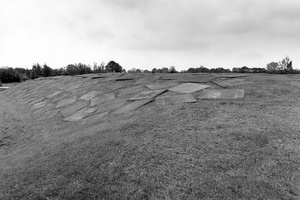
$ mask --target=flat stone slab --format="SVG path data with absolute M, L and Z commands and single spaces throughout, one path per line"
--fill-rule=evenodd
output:
M 123 75 L 115 80 L 118 81 L 123 81 L 128 80 L 132 80 L 138 77 L 130 74 L 126 74 L 124 75 Z
M 111 82 L 111 84 L 105 86 L 105 88 L 112 90 L 115 90 L 126 87 L 132 84 L 134 82 L 131 80 L 125 80 L 123 81 Z
M 75 103 L 70 106 L 69 106 L 65 108 L 60 111 L 65 118 L 73 114 L 87 105 L 85 104 L 87 103 L 79 101 Z
M 127 113 L 134 110 L 139 108 L 152 101 L 154 100 L 152 99 L 148 99 L 144 100 L 134 101 L 128 104 L 113 112 L 112 114 L 120 114 Z
M 217 76 L 219 77 L 232 78 L 237 78 L 244 77 L 248 76 L 245 74 L 222 74 Z
M 143 91 L 148 89 L 143 85 L 136 85 L 136 86 L 124 88 L 119 91 L 117 96 L 119 97 L 117 98 L 125 98 L 129 96 L 129 97 L 133 95 Z
M 59 108 L 72 104 L 76 102 L 77 98 L 76 96 L 69 98 L 61 100 L 62 101 L 59 101 L 56 107 L 56 109 Z
M 129 99 L 127 100 L 132 101 L 141 100 L 148 99 L 152 99 L 166 91 L 167 90 L 163 89 L 161 90 L 155 90 L 143 91 L 140 93 L 136 95 Z
M 81 120 L 90 114 L 96 111 L 99 108 L 82 108 L 82 109 L 78 111 L 70 116 L 64 119 L 64 121 L 79 121 Z
M 0 87 L 0 91 L 3 91 L 9 88 L 10 87 Z
M 228 80 L 220 79 L 216 80 L 212 81 L 212 82 L 221 87 L 225 88 L 234 86 L 239 85 L 246 84 L 250 84 L 253 82 L 245 81 L 243 80 L 245 79 L 235 78 L 233 79 L 226 79 Z
M 90 116 L 87 116 L 89 117 L 83 119 L 82 122 L 83 126 L 85 124 L 90 124 L 99 123 L 99 119 L 100 120 L 107 116 L 109 113 L 108 111 L 100 113 Z
M 198 75 L 200 76 L 195 76 L 185 77 L 178 79 L 181 83 L 182 82 L 199 83 L 206 83 L 211 81 L 215 79 L 217 77 L 208 76 L 204 76 Z
M 167 90 L 180 93 L 185 93 L 187 94 L 195 92 L 201 90 L 205 89 L 209 87 L 210 87 L 210 85 L 206 85 L 191 83 L 186 83 L 173 87 L 172 87 Z
M 102 92 L 96 91 L 92 91 L 88 92 L 88 93 L 84 95 L 79 98 L 81 100 L 88 101 L 100 94 Z
M 103 104 L 98 105 L 98 108 L 97 113 L 108 112 L 106 111 L 111 112 L 112 112 L 119 109 L 120 108 L 127 102 L 125 99 L 114 99 L 110 100 L 107 100 L 103 102 L 101 103 Z
M 62 93 L 62 91 L 56 91 L 51 94 L 46 97 L 49 99 L 50 99 Z
M 244 99 L 245 91 L 244 89 L 236 89 L 232 90 L 226 89 L 224 90 L 204 90 L 199 93 L 198 99 Z
M 47 100 L 40 102 L 33 105 L 31 108 L 33 110 L 40 108 L 45 106 L 48 102 Z
M 91 105 L 92 107 L 101 105 L 102 104 L 106 101 L 114 100 L 115 98 L 115 97 L 114 93 L 106 93 L 92 99 L 91 100 Z
M 100 75 L 96 75 L 91 78 L 92 79 L 101 79 L 107 77 L 107 75 L 102 74 Z
M 152 90 L 163 89 L 168 88 L 179 85 L 179 83 L 178 82 L 170 81 L 158 81 L 152 84 L 144 85 L 148 88 Z
M 165 105 L 181 103 L 188 103 L 197 102 L 193 95 L 189 94 L 185 94 L 181 95 L 176 95 L 168 96 L 156 97 L 155 100 L 156 105 Z
M 160 79 L 162 75 L 161 74 L 155 75 L 157 74 L 150 74 L 145 77 L 141 78 L 140 78 L 133 84 L 144 85 L 148 84 L 153 83 L 159 79 Z M 158 87 L 157 89 L 159 89 Z
M 50 119 L 57 115 L 59 112 L 58 108 L 57 110 L 49 110 L 45 112 L 42 116 L 37 119 L 39 120 L 45 120 Z

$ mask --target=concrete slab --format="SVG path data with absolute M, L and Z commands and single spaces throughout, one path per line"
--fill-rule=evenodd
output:
M 144 100 L 134 101 L 128 104 L 113 112 L 112 114 L 120 114 L 127 113 L 134 110 L 139 108 L 152 101 L 154 100 L 152 99 L 148 99 Z
M 91 91 L 86 94 L 80 97 L 79 100 L 81 100 L 88 101 L 92 99 L 101 93 L 102 92 L 96 91 Z
M 77 98 L 76 96 L 69 98 L 61 100 L 62 101 L 59 101 L 56 107 L 56 109 L 59 108 L 72 104 L 76 102 Z
M 157 81 L 157 82 L 150 84 L 146 85 L 144 85 L 148 88 L 152 90 L 163 89 L 169 88 L 175 86 L 179 85 L 179 83 L 174 81 Z
M 155 100 L 156 105 L 165 105 L 181 103 L 188 103 L 197 102 L 193 95 L 189 94 L 185 94 L 181 95 L 176 95 L 168 96 L 156 97 Z
M 244 89 L 237 89 L 231 90 L 227 89 L 225 90 L 204 90 L 199 93 L 198 99 L 244 99 L 245 91 Z
M 115 98 L 115 97 L 114 93 L 106 93 L 92 99 L 91 100 L 91 107 L 98 106 L 99 106 L 105 102 L 106 101 L 114 100 Z
M 171 91 L 181 93 L 186 93 L 186 94 L 195 92 L 201 90 L 205 89 L 211 86 L 209 85 L 198 84 L 192 83 L 185 83 L 183 84 L 169 88 L 168 90 Z
M 30 109 L 34 110 L 45 106 L 48 102 L 47 100 L 43 101 L 42 101 L 33 105 Z
M 85 107 L 86 105 L 86 103 L 81 101 L 79 101 L 65 108 L 60 111 L 65 118 L 73 114 L 79 110 Z
M 148 99 L 152 99 L 166 91 L 167 90 L 163 89 L 161 90 L 155 90 L 143 91 L 140 93 L 136 95 L 129 99 L 127 100 L 131 101 L 140 100 Z
M 97 110 L 99 108 L 82 108 L 82 109 L 78 111 L 70 116 L 64 119 L 64 121 L 79 121 L 83 119 L 84 118 Z

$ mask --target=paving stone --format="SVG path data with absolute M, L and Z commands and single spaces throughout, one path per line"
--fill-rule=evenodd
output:
M 157 82 L 150 84 L 146 85 L 144 85 L 148 88 L 152 90 L 162 89 L 169 88 L 174 86 L 179 85 L 179 83 L 174 81 L 157 81 Z
M 206 90 L 200 91 L 198 98 L 199 99 L 244 99 L 245 91 L 244 89 L 235 89 L 231 90 L 228 89 L 224 90 Z
M 88 101 L 95 97 L 102 92 L 96 91 L 92 91 L 88 92 L 88 93 L 84 95 L 79 98 L 81 100 Z
M 113 112 L 112 114 L 120 114 L 127 113 L 141 107 L 150 102 L 154 100 L 152 99 L 148 99 L 144 100 L 134 101 L 128 104 Z
M 133 83 L 139 85 L 143 85 L 150 84 L 155 82 L 163 76 L 161 74 L 155 75 L 157 74 L 149 74 L 145 77 L 139 78 Z M 158 87 L 157 89 L 159 89 Z
M 69 98 L 61 100 L 62 101 L 59 101 L 56 107 L 56 108 L 60 108 L 64 106 L 66 106 L 72 104 L 76 102 L 77 98 L 76 96 Z
M 86 103 L 81 101 L 77 101 L 77 102 L 65 108 L 60 111 L 65 118 L 73 114 L 79 110 L 86 106 Z
M 205 89 L 209 87 L 210 87 L 210 85 L 206 85 L 191 83 L 185 83 L 183 84 L 169 88 L 168 90 L 171 91 L 181 93 L 191 93 L 201 90 Z
M 129 99 L 127 100 L 131 101 L 140 100 L 148 99 L 152 99 L 166 91 L 167 90 L 163 89 L 161 90 L 155 90 L 143 91 L 140 93 L 136 95 Z
M 63 120 L 65 121 L 79 121 L 81 120 L 90 114 L 96 111 L 99 108 L 83 108 L 81 109 L 75 113 L 68 117 Z
M 193 95 L 189 94 L 185 94 L 181 95 L 176 95 L 168 96 L 156 97 L 155 100 L 156 105 L 166 105 L 170 104 L 185 103 L 197 102 Z
M 47 100 L 43 101 L 42 101 L 33 105 L 31 108 L 33 110 L 40 108 L 45 106 L 48 102 Z
M 92 107 L 101 105 L 102 104 L 106 101 L 109 101 L 115 99 L 115 97 L 114 93 L 106 93 L 92 99 L 91 100 L 91 105 Z
M 62 93 L 62 91 L 56 91 L 51 94 L 46 97 L 49 99 L 50 99 Z

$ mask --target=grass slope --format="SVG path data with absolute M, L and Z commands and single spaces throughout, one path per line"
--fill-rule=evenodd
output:
M 160 106 L 149 104 L 136 111 L 122 115 L 114 115 L 94 121 L 86 121 L 78 123 L 60 123 L 60 116 L 45 122 L 31 120 L 30 116 L 23 107 L 0 96 L 1 109 L 0 116 L 1 121 L 0 144 L 0 199 L 38 199 L 42 200 L 67 199 L 209 199 L 300 199 L 300 143 L 299 126 L 300 106 L 299 99 L 300 75 L 255 75 L 248 78 L 254 84 L 248 85 L 240 85 L 234 88 L 246 88 L 246 96 L 244 100 L 202 100 L 195 103 Z

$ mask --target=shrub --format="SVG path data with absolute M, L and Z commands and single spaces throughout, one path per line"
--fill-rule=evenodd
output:
M 21 78 L 17 72 L 16 74 L 16 71 L 12 68 L 3 68 L 1 69 L 0 70 L 0 82 L 4 83 L 19 82 L 21 81 Z

